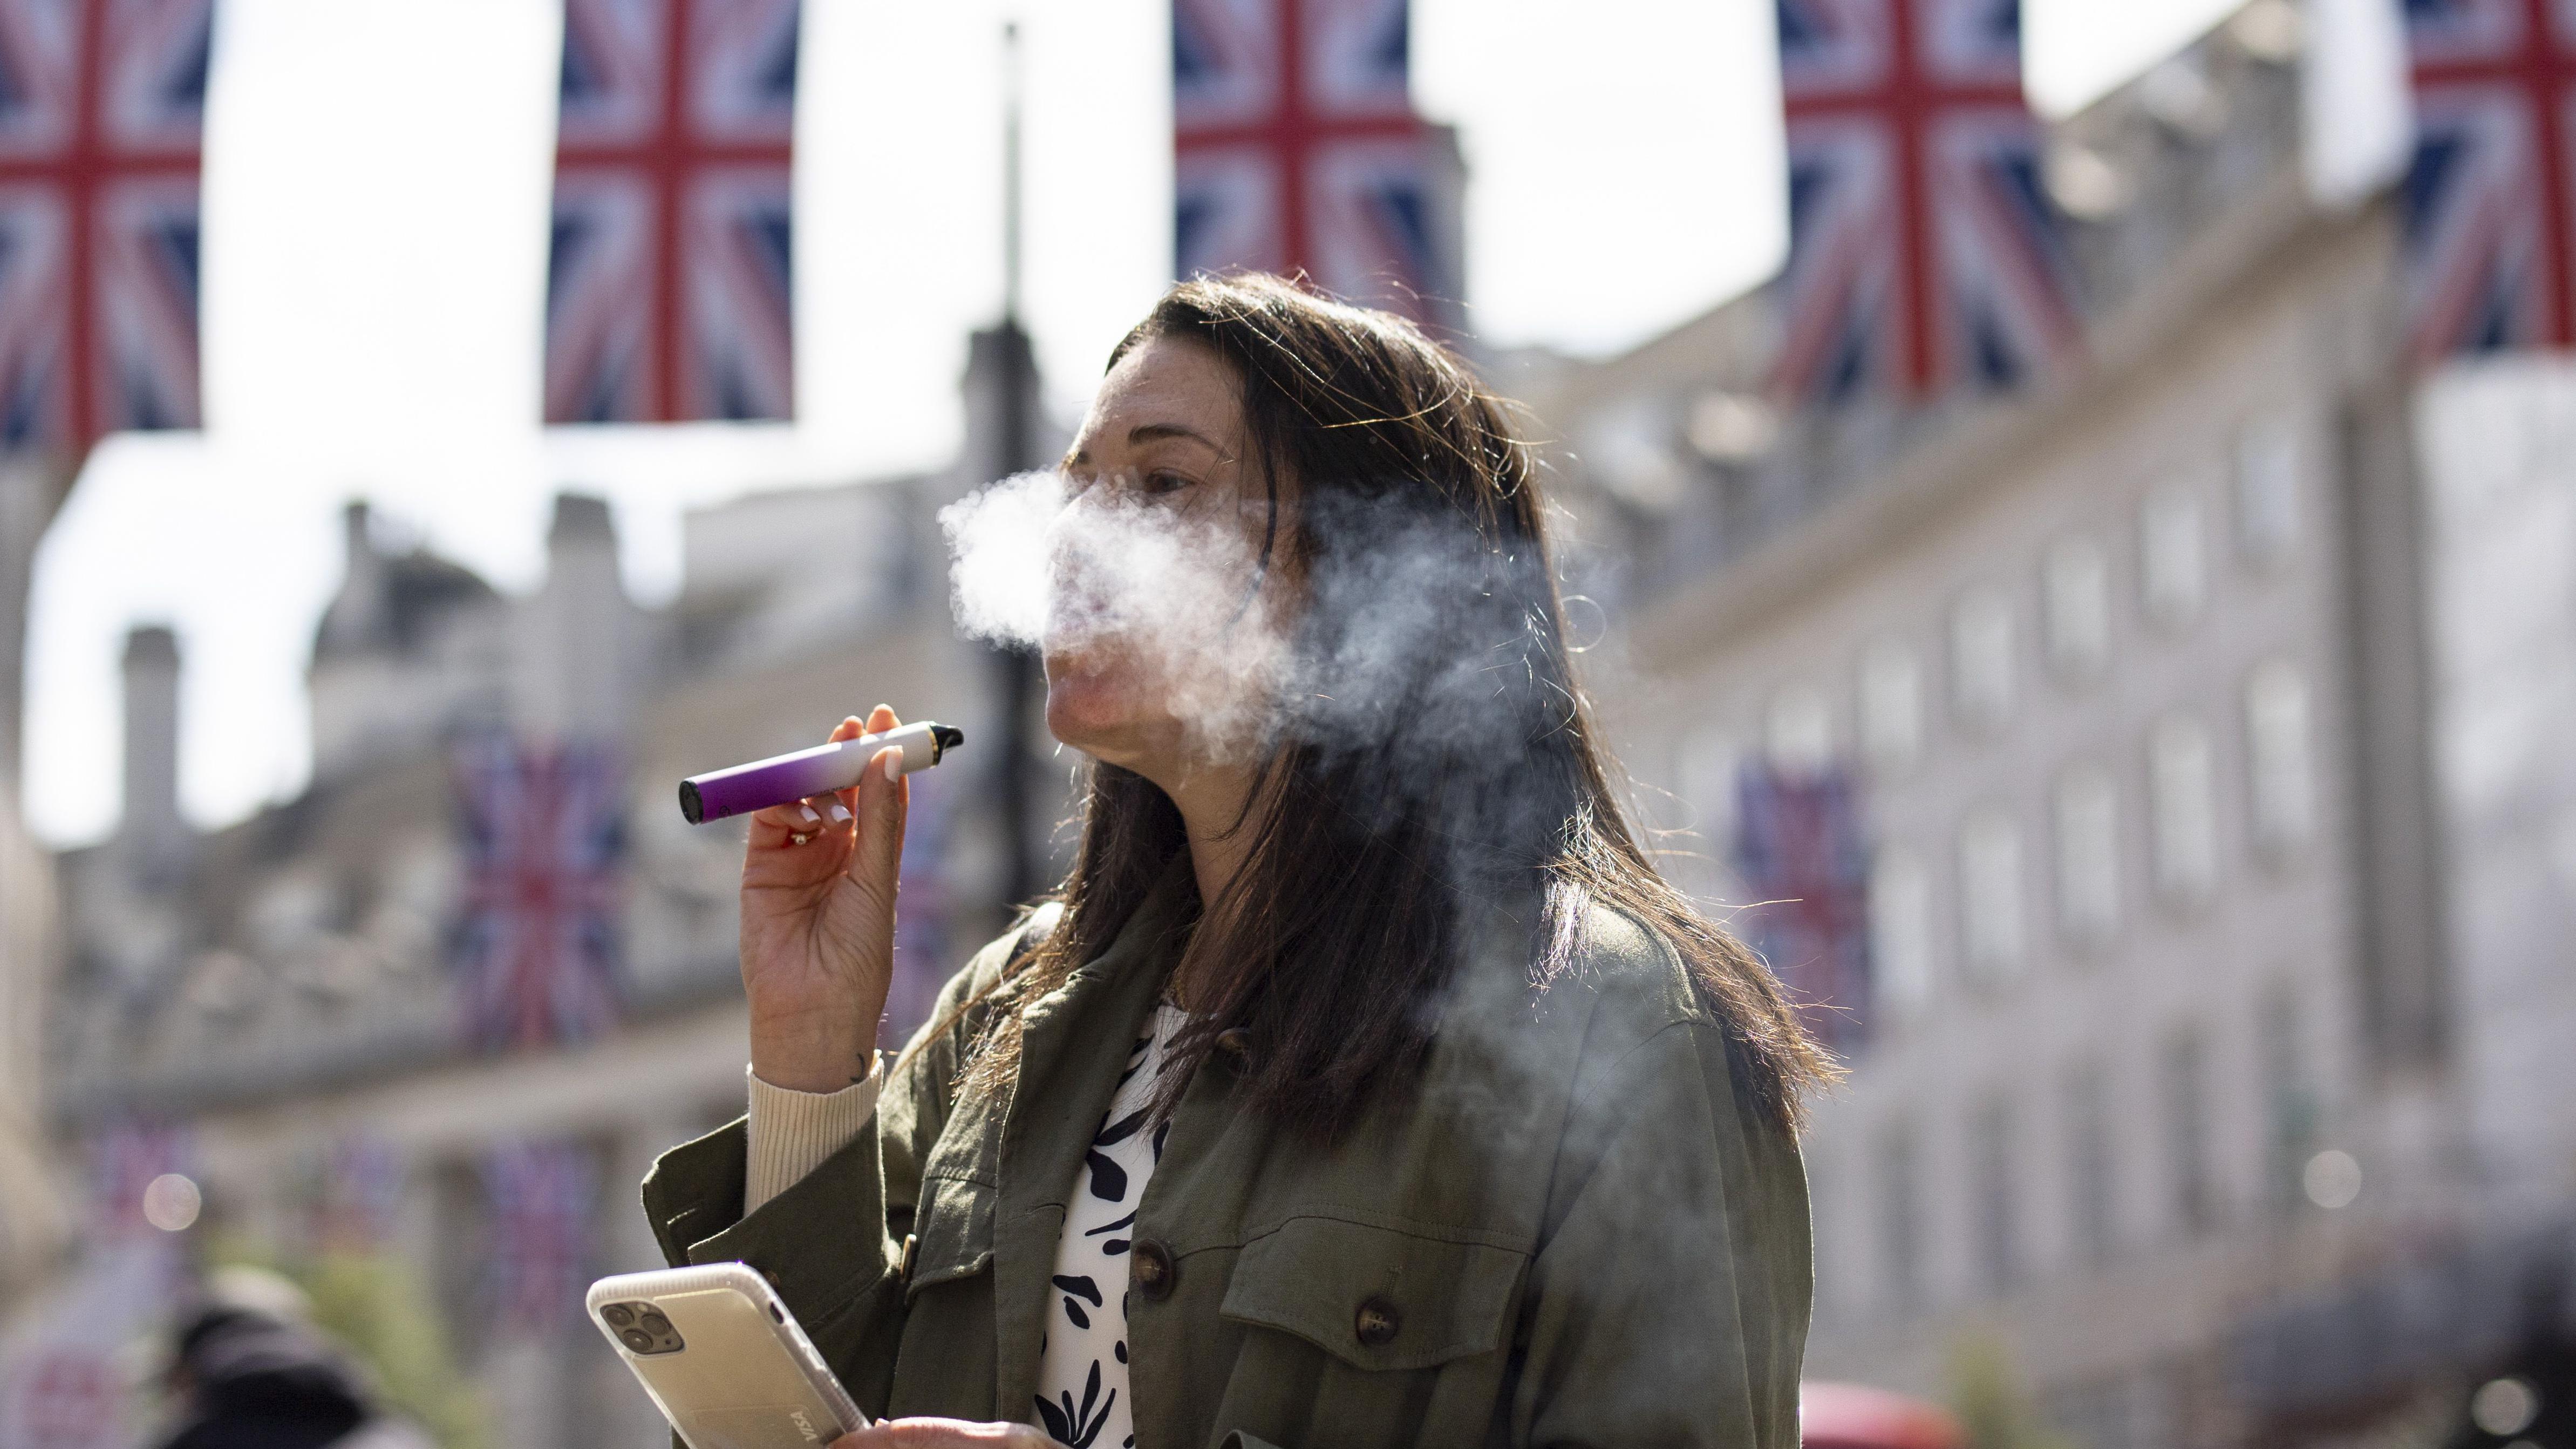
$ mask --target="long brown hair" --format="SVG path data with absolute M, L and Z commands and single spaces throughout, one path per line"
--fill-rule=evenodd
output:
M 1204 903 L 1185 950 L 1195 1018 L 1174 1044 L 1173 1094 L 1224 1032 L 1248 1030 L 1247 1098 L 1286 1126 L 1329 1137 L 1354 1121 L 1374 1095 L 1406 1082 L 1422 1060 L 1473 922 L 1502 916 L 1522 924 L 1535 992 L 1575 969 L 1587 904 L 1624 912 L 1669 941 L 1730 1037 L 1735 1078 L 1773 1120 L 1794 1128 L 1802 1090 L 1832 1075 L 1761 963 L 1658 876 L 1619 807 L 1589 705 L 1572 677 L 1536 462 L 1504 402 L 1453 354 L 1398 316 L 1326 300 L 1274 276 L 1237 276 L 1180 283 L 1117 346 L 1110 365 L 1147 341 L 1178 338 L 1206 348 L 1233 373 L 1246 420 L 1248 474 L 1262 479 L 1277 518 L 1282 485 L 1294 491 L 1294 525 L 1262 540 L 1261 563 L 1293 569 L 1304 599 L 1294 638 L 1301 685 L 1279 702 L 1245 818 L 1247 861 L 1221 900 Z M 1187 843 L 1179 811 L 1158 788 L 1130 771 L 1093 762 L 1085 767 L 1077 858 L 1057 893 L 1062 916 L 993 993 L 995 1009 L 964 1074 L 968 1087 L 1008 1091 L 1019 1067 L 1021 1010 L 1104 950 Z

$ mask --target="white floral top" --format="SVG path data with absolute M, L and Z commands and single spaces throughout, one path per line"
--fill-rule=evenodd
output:
M 1162 1152 L 1169 1123 L 1148 1127 L 1157 1080 L 1168 1061 L 1169 1044 L 1187 1020 L 1186 1012 L 1168 1002 L 1160 1005 L 1132 1049 L 1125 1072 L 1072 1187 L 1064 1229 L 1060 1235 L 1044 1335 L 1036 1406 L 1040 1422 L 1057 1441 L 1081 1449 L 1132 1449 L 1134 1439 L 1126 1334 L 1127 1259 L 1138 1205 Z
M 1134 1438 L 1125 1329 L 1129 1250 L 1135 1213 L 1163 1149 L 1167 1127 L 1146 1126 L 1171 1041 L 1189 1018 L 1179 1007 L 1163 1002 L 1132 1047 L 1118 1088 L 1071 1187 L 1066 1223 L 1060 1236 L 1043 1335 L 1037 1409 L 1039 1421 L 1058 1441 L 1080 1449 L 1132 1449 Z M 749 1073 L 750 1118 L 744 1211 L 756 1209 L 800 1179 L 863 1131 L 874 1111 L 883 1076 L 879 1065 L 864 1080 L 836 1093 L 808 1094 L 774 1086 Z

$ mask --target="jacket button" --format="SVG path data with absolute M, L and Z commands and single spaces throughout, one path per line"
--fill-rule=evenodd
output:
M 1355 1331 L 1358 1341 L 1364 1346 L 1373 1348 L 1383 1346 L 1395 1337 L 1400 1325 L 1400 1316 L 1396 1308 L 1382 1297 L 1372 1297 L 1361 1305 L 1356 1316 Z
M 1166 1246 L 1152 1240 L 1138 1240 L 1131 1249 L 1131 1278 L 1136 1291 L 1149 1301 L 1162 1301 L 1171 1295 L 1177 1279 L 1177 1265 Z

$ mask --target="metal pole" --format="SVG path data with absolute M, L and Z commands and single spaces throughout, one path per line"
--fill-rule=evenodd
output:
M 1004 152 L 1004 290 L 1002 314 L 1006 326 L 1015 326 L 1020 315 L 1022 296 L 1022 238 L 1023 74 L 1018 23 L 1012 20 L 1004 25 L 1004 93 L 1005 115 Z
M 995 452 L 1005 476 L 1039 466 L 1033 426 L 1036 411 L 1034 362 L 1030 340 L 1021 323 L 1022 191 L 1022 82 L 1018 27 L 1015 21 L 1004 26 L 1005 106 L 1004 165 L 1004 272 L 1003 315 L 995 334 L 999 429 Z M 996 755 L 998 816 L 1005 835 L 1004 899 L 1013 905 L 1027 901 L 1049 886 L 1039 845 L 1040 825 L 1031 777 L 1035 754 L 1031 718 L 1041 685 L 1038 661 L 1029 650 L 1003 645 L 996 650 L 996 701 L 1001 737 Z

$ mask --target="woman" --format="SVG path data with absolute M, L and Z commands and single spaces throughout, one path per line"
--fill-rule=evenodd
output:
M 1062 472 L 1069 495 L 1052 527 L 1044 651 L 1050 731 L 1087 758 L 1079 855 L 1057 895 L 952 981 L 931 1024 L 887 1065 L 871 1052 L 889 974 L 904 786 L 878 771 L 838 801 L 766 811 L 752 820 L 743 882 L 743 972 L 752 1015 L 750 1117 L 663 1157 L 644 1188 L 648 1213 L 672 1263 L 744 1260 L 767 1274 L 862 1406 L 891 1420 L 843 1443 L 1094 1445 L 1792 1444 L 1811 1281 L 1804 1181 L 1794 1138 L 1800 1092 L 1826 1073 L 1759 964 L 1658 879 L 1616 808 L 1592 719 L 1570 676 L 1533 458 L 1475 375 L 1404 321 L 1248 277 L 1178 286 L 1121 345 Z M 833 738 L 895 723 L 883 706 Z

